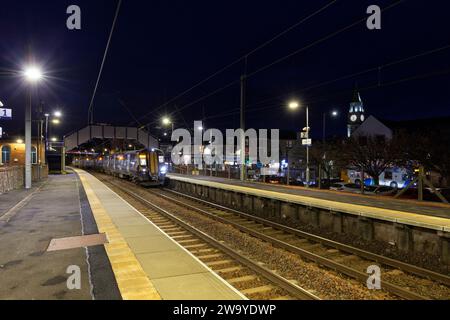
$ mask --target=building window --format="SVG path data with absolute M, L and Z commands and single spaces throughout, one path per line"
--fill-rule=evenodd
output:
M 34 146 L 32 146 L 31 149 L 31 163 L 33 164 L 37 164 L 37 148 Z
M 3 146 L 1 150 L 1 155 L 2 155 L 1 159 L 3 164 L 8 164 L 10 163 L 11 155 L 11 147 L 9 146 Z

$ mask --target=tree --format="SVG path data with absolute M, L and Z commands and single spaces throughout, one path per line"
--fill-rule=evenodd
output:
M 423 166 L 428 171 L 434 171 L 441 175 L 441 181 L 440 183 L 442 186 L 450 182 L 450 137 L 432 130 L 424 133 L 423 131 L 411 133 L 402 132 L 398 134 L 398 140 L 401 141 L 403 154 L 402 159 L 411 162 L 411 161 L 416 162 Z
M 332 177 L 333 171 L 344 167 L 347 165 L 346 160 L 342 152 L 343 142 L 340 140 L 331 140 L 333 141 L 321 142 L 316 142 L 310 150 L 311 159 L 313 163 L 321 168 L 325 174 L 324 177 L 328 179 L 328 182 Z
M 355 136 L 346 141 L 344 151 L 348 164 L 356 167 L 360 170 L 363 171 L 373 178 L 376 185 L 379 185 L 379 176 L 388 168 L 397 164 L 401 155 L 401 150 L 397 138 L 389 139 L 383 136 Z

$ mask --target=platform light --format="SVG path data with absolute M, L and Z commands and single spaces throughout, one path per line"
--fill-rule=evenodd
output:
M 299 102 L 297 101 L 290 101 L 288 105 L 289 109 L 294 110 L 298 109 L 300 106 Z
M 60 124 L 61 121 L 58 119 L 54 119 L 53 118 L 52 123 L 56 125 Z
M 168 134 L 166 133 L 164 133 L 165 138 Z
M 53 142 L 57 142 L 57 138 L 56 137 L 52 137 L 51 140 Z
M 18 144 L 23 144 L 23 140 L 21 139 L 17 139 L 16 142 Z
M 24 71 L 24 75 L 27 80 L 31 82 L 36 82 L 42 79 L 42 73 L 40 69 L 36 66 L 28 66 Z
M 197 128 L 199 131 L 203 131 L 204 130 L 203 126 L 200 126 Z
M 166 117 L 165 116 L 162 120 L 163 125 L 167 125 L 166 126 L 171 124 L 172 123 L 170 118 Z
M 62 112 L 60 111 L 55 111 L 54 114 L 55 117 L 58 118 L 62 117 Z
M 337 117 L 339 114 L 339 112 L 335 110 L 334 111 L 333 110 L 331 114 L 333 117 Z

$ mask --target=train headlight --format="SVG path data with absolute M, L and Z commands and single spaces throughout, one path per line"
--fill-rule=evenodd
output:
M 160 169 L 160 173 L 162 174 L 166 174 L 168 170 L 168 168 L 165 164 L 164 166 L 161 166 Z

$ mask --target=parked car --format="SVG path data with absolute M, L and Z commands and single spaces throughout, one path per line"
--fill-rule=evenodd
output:
M 332 190 L 336 191 L 340 191 L 354 193 L 361 193 L 361 187 L 359 184 L 351 183 L 338 182 L 332 184 L 329 189 Z M 392 194 L 394 193 L 396 189 L 391 187 L 383 186 L 364 186 L 364 194 L 371 195 L 387 195 Z

